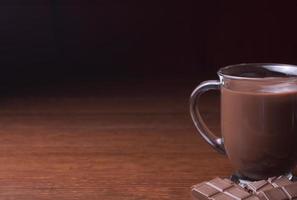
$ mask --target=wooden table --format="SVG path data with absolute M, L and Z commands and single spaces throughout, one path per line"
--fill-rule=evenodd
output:
M 190 199 L 190 187 L 194 184 L 218 176 L 228 176 L 231 172 L 231 168 L 226 157 L 220 155 L 210 148 L 196 133 L 188 113 L 188 97 L 197 82 L 188 84 L 161 83 L 152 85 L 139 83 L 111 83 L 96 85 L 77 86 L 60 88 L 42 88 L 36 91 L 27 90 L 1 97 L 0 122 L 0 199 L 20 199 L 24 200 L 41 199 L 86 199 L 106 200 L 125 199 L 129 200 L 144 199 Z M 208 95 L 202 102 L 201 109 L 208 124 L 214 132 L 219 132 L 219 114 L 218 101 L 215 95 Z

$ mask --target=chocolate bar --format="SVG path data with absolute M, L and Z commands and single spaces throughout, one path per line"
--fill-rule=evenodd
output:
M 289 180 L 288 178 L 282 176 L 280 177 L 273 177 L 266 180 L 259 181 L 247 183 L 246 187 L 244 188 L 227 179 L 216 178 L 212 180 L 195 185 L 192 188 L 192 195 L 195 200 L 288 200 L 297 199 L 297 182 L 295 183 Z

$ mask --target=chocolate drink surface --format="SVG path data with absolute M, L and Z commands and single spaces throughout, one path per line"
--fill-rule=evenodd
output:
M 297 158 L 297 83 L 270 83 L 266 81 L 264 86 L 259 87 L 259 83 L 247 83 L 239 81 L 227 86 L 221 87 L 221 109 L 222 133 L 227 154 L 232 164 L 238 172 L 242 175 L 255 180 L 264 179 L 273 176 L 284 174 L 290 172 L 295 166 Z

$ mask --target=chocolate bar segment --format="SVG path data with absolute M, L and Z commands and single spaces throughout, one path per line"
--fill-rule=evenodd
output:
M 246 191 L 242 188 L 240 186 L 234 185 L 234 186 L 226 190 L 225 193 L 226 194 L 236 199 L 245 199 L 250 196 L 252 195 Z
M 260 198 L 258 196 L 254 195 L 251 196 L 243 200 L 260 200 Z
M 257 193 L 257 194 L 261 192 L 262 191 L 264 191 L 279 187 L 280 187 L 291 184 L 292 182 L 285 176 L 281 176 L 277 177 L 272 177 L 267 180 L 263 180 L 247 183 L 247 189 L 251 190 L 253 193 Z
M 210 198 L 212 200 L 237 200 L 235 198 L 231 197 L 230 196 L 223 193 L 219 193 Z
M 262 191 L 260 194 L 259 192 L 259 197 L 263 200 L 290 200 L 290 198 L 282 189 L 278 187 L 279 188 L 274 188 L 270 190 Z
M 281 176 L 279 177 L 278 177 L 272 181 L 270 183 L 275 187 L 280 187 L 291 184 L 293 182 L 291 181 L 285 176 Z M 269 182 L 269 179 L 268 180 Z
M 262 200 L 292 200 L 297 199 L 297 183 L 294 183 L 290 181 L 287 185 L 280 187 L 276 187 L 269 190 L 260 191 L 258 197 Z
M 233 183 L 229 180 L 227 180 L 219 178 L 216 178 L 210 181 L 201 183 L 192 187 L 192 196 L 196 198 L 194 199 L 201 200 L 209 200 L 207 199 L 214 200 L 260 200 L 257 196 L 252 194 L 248 192 L 243 188 Z
M 290 198 L 291 199 L 297 199 L 297 183 L 293 183 L 282 187 L 282 189 Z
M 197 185 L 193 186 L 192 191 L 192 193 L 199 196 L 203 196 L 207 198 L 208 197 L 214 196 L 216 194 L 220 192 L 215 188 L 209 185 L 205 182 L 204 182 L 202 183 L 201 183 Z
M 205 183 L 216 189 L 222 192 L 227 189 L 231 187 L 232 187 L 232 183 L 231 183 L 227 181 L 217 177 L 217 178 L 214 179 L 208 182 Z
M 258 181 L 247 183 L 247 186 L 246 187 L 250 190 L 255 193 L 259 193 L 257 192 L 268 190 L 274 188 L 274 186 L 265 180 L 260 180 L 262 181 Z

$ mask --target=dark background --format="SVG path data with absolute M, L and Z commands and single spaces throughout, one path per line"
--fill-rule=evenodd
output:
M 192 0 L 178 1 L 124 1 L 104 0 L 100 1 L 74 0 L 7 0 L 0 3 L 0 65 L 1 69 L 0 78 L 2 87 L 23 87 L 27 85 L 32 86 L 44 84 L 57 84 L 68 82 L 142 80 L 146 81 L 163 80 L 200 80 L 214 77 L 218 68 L 230 64 L 245 62 L 276 62 L 297 64 L 297 42 L 296 13 L 297 5 L 296 1 L 253 1 L 196 1 Z

